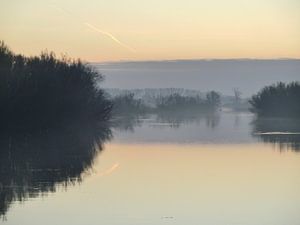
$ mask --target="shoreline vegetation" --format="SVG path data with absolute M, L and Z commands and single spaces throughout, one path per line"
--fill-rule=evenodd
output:
M 91 67 L 78 60 L 74 60 L 64 57 L 58 59 L 53 53 L 43 52 L 39 56 L 29 57 L 15 54 L 6 46 L 4 42 L 0 40 L 0 121 L 2 125 L 0 130 L 20 128 L 33 129 L 47 128 L 58 126 L 76 121 L 86 121 L 109 122 L 112 117 L 129 116 L 133 117 L 145 114 L 153 113 L 157 114 L 162 113 L 186 112 L 201 113 L 213 113 L 225 108 L 235 111 L 251 111 L 259 117 L 300 117 L 300 85 L 298 81 L 287 84 L 281 82 L 270 86 L 266 86 L 249 100 L 241 98 L 241 92 L 235 87 L 233 96 L 223 96 L 214 90 L 206 93 L 194 90 L 174 89 L 165 89 L 145 90 L 137 89 L 132 91 L 126 90 L 121 91 L 99 88 L 99 83 L 103 80 L 103 76 Z
M 98 83 L 103 79 L 102 75 L 86 65 L 79 60 L 72 60 L 64 57 L 61 59 L 56 58 L 54 53 L 43 52 L 40 56 L 28 57 L 14 54 L 3 42 L 0 42 L 0 115 L 1 129 L 18 128 L 36 129 L 53 127 L 79 120 L 83 121 L 92 120 L 99 122 L 106 122 L 110 120 L 112 106 L 111 102 L 107 99 L 103 90 L 97 87 Z
M 300 118 L 300 82 L 293 82 L 286 84 L 280 81 L 279 83 L 268 86 L 265 87 L 256 94 L 252 96 L 249 102 L 251 105 L 250 111 L 254 113 L 259 117 L 285 117 Z
M 265 117 L 273 117 L 284 118 L 289 117 L 296 118 L 300 118 L 300 83 L 296 81 L 286 84 L 281 82 L 262 88 L 258 93 L 253 95 L 250 99 L 245 99 L 241 98 L 241 93 L 238 89 L 234 89 L 234 96 L 223 96 L 217 92 L 211 91 L 206 93 L 198 92 L 194 90 L 189 90 L 172 88 L 160 89 L 137 89 L 133 90 L 111 89 L 107 89 L 105 90 L 113 104 L 113 116 L 119 116 L 146 114 L 152 114 L 181 112 L 208 113 L 216 112 L 223 109 L 228 109 L 237 112 L 251 112 L 255 114 L 260 118 Z M 156 90 L 158 94 L 153 94 Z
M 164 113 L 171 112 L 169 113 L 180 112 L 191 112 L 208 113 L 216 111 L 220 108 L 220 94 L 214 91 L 212 91 L 207 93 L 205 98 L 198 95 L 194 96 L 184 96 L 177 93 L 172 93 L 168 95 L 162 96 L 157 96 L 153 98 L 151 103 L 147 103 L 144 99 L 140 98 L 136 98 L 135 94 L 130 92 L 110 98 L 113 104 L 113 108 L 112 112 L 113 116 L 120 116 L 136 114 L 136 115 L 143 114 L 150 114 L 148 113 L 157 114 L 162 112 Z
M 92 168 L 95 157 L 103 148 L 103 144 L 110 139 L 112 135 L 110 125 L 112 104 L 103 90 L 97 86 L 102 79 L 102 75 L 96 72 L 78 60 L 72 60 L 65 58 L 57 59 L 53 53 L 43 53 L 39 56 L 29 57 L 14 54 L 4 43 L 0 41 L 0 171 L 0 218 L 5 219 L 6 212 L 14 201 L 24 201 L 29 198 L 36 197 L 49 192 L 54 192 L 60 186 L 66 188 L 81 181 L 85 172 Z

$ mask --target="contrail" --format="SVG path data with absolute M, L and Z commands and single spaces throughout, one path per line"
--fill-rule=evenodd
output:
M 99 33 L 107 36 L 116 43 L 121 46 L 129 50 L 130 51 L 135 53 L 136 51 L 136 50 L 129 46 L 125 44 L 118 39 L 110 33 L 106 31 L 104 31 L 98 28 L 92 24 L 87 22 L 82 22 L 82 19 L 78 19 L 79 17 L 68 11 L 62 8 L 55 5 L 53 5 L 51 6 L 62 12 L 69 15 L 69 16 L 73 17 L 78 21 L 79 21 L 84 25 L 88 27 L 90 29 Z
M 127 45 L 123 43 L 115 37 L 110 33 L 106 31 L 101 30 L 93 25 L 89 23 L 85 22 L 86 23 L 82 23 L 86 26 L 95 31 L 99 33 L 107 36 L 117 43 L 118 44 L 123 47 L 126 48 L 132 52 L 136 52 L 136 50 Z
M 115 163 L 112 167 L 102 172 L 98 173 L 97 172 L 97 176 L 105 176 L 110 174 L 116 170 L 119 166 L 119 163 Z

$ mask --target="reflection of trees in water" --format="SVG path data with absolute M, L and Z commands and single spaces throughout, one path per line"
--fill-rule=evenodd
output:
M 217 113 L 212 113 L 214 114 L 210 114 L 206 115 L 205 120 L 206 118 L 206 123 L 207 127 L 212 128 L 212 129 L 217 127 L 219 125 L 220 119 L 220 115 Z
M 173 112 L 158 112 L 156 115 L 157 122 L 169 124 L 170 127 L 175 128 L 179 128 L 181 125 L 186 124 L 190 124 L 194 123 L 195 124 L 199 124 L 204 120 L 207 127 L 211 128 L 215 128 L 218 124 L 220 118 L 218 113 L 200 113 L 196 111 L 185 112 L 175 111 Z
M 13 201 L 22 201 L 28 198 L 35 197 L 48 192 L 54 192 L 58 183 L 65 186 L 81 181 L 83 172 L 92 166 L 94 158 L 98 151 L 102 150 L 103 142 L 111 137 L 111 133 L 107 124 L 99 124 L 89 121 L 85 121 L 75 124 L 62 126 L 58 129 L 54 129 L 35 131 L 6 131 L 0 134 L 0 216 L 4 215 Z
M 252 136 L 258 137 L 264 142 L 269 143 L 273 143 L 275 147 L 277 147 L 281 150 L 285 150 L 290 149 L 296 151 L 300 151 L 300 120 L 295 119 L 291 119 L 285 118 L 287 119 L 271 118 L 258 118 L 252 122 L 253 129 Z
M 239 114 L 235 114 L 234 121 L 234 127 L 238 128 L 240 125 L 240 123 L 241 119 Z
M 120 131 L 125 131 L 134 132 L 134 128 L 136 127 L 140 127 L 142 124 L 142 120 L 144 117 L 145 116 L 137 115 L 128 115 L 124 116 L 114 117 L 111 124 L 112 128 L 116 129 Z
M 214 128 L 219 125 L 220 117 L 219 113 L 200 113 L 197 111 L 173 111 L 175 112 L 167 111 L 156 111 L 156 113 L 150 114 L 124 116 L 122 117 L 115 117 L 113 120 L 112 127 L 118 130 L 123 131 L 127 131 L 134 132 L 135 127 L 141 127 L 145 120 L 149 120 L 152 121 L 148 124 L 154 123 L 158 123 L 171 128 L 180 128 L 184 124 L 199 124 L 204 121 L 208 128 Z

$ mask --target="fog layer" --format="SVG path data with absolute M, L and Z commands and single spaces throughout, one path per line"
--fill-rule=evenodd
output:
M 300 81 L 300 60 L 285 59 L 271 60 L 261 60 L 241 59 L 239 60 L 188 60 L 166 61 L 130 62 L 98 63 L 91 64 L 105 76 L 105 81 L 102 85 L 106 88 L 120 88 L 125 89 L 146 88 L 167 88 L 171 87 L 180 88 L 195 89 L 203 91 L 215 90 L 227 95 L 233 95 L 233 88 L 239 88 L 242 92 L 244 97 L 248 97 L 256 92 L 265 86 L 281 81 L 283 82 Z

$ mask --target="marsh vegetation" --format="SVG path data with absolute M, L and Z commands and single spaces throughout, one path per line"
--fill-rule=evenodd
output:
M 56 190 L 57 184 L 66 187 L 81 181 L 82 174 L 92 167 L 94 159 L 98 152 L 102 150 L 103 143 L 111 137 L 109 122 L 111 115 L 112 104 L 105 96 L 104 91 L 98 87 L 98 83 L 102 80 L 102 76 L 79 60 L 73 60 L 65 58 L 59 59 L 52 53 L 43 52 L 40 56 L 28 57 L 14 54 L 4 43 L 0 41 L 0 169 L 0 217 L 6 213 L 12 202 L 17 201 L 23 201 L 29 198 L 36 197 Z
M 164 95 L 160 95 L 152 96 L 150 100 L 146 96 L 141 97 L 137 97 L 133 92 L 127 91 L 127 92 L 114 96 L 110 98 L 112 102 L 113 106 L 113 117 L 126 116 L 140 115 L 151 114 L 157 114 L 165 112 L 177 112 L 182 113 L 186 112 L 203 113 L 212 113 L 220 109 L 221 105 L 221 98 L 219 93 L 213 91 L 206 93 L 205 97 L 198 95 L 184 95 L 177 92 L 171 92 Z
M 0 114 L 1 130 L 10 127 L 33 127 L 40 128 L 58 125 L 63 122 L 69 121 L 89 119 L 93 118 L 98 121 L 106 121 L 110 118 L 111 104 L 109 100 L 105 97 L 103 90 L 97 87 L 98 82 L 102 80 L 102 75 L 87 66 L 79 60 L 72 60 L 67 58 L 57 59 L 53 53 L 44 52 L 40 56 L 30 57 L 15 54 L 2 42 L 0 42 Z
M 251 98 L 250 102 L 251 106 L 251 111 L 259 116 L 276 117 L 295 117 L 300 118 L 300 86 L 299 82 L 292 82 L 287 84 L 280 82 L 279 83 L 265 87 L 259 92 Z

